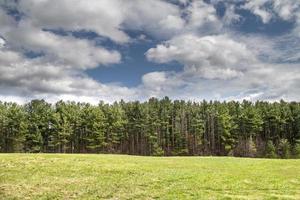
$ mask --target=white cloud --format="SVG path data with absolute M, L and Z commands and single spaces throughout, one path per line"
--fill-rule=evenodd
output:
M 179 7 L 173 4 L 160 0 L 149 0 L 145 1 L 133 0 L 88 0 L 90 1 L 80 0 L 75 1 L 71 0 L 45 0 L 41 1 L 37 0 L 28 0 L 19 2 L 18 8 L 25 13 L 27 18 L 34 26 L 52 29 L 61 29 L 71 31 L 78 31 L 83 30 L 96 32 L 98 34 L 120 43 L 129 42 L 130 38 L 124 31 L 124 29 L 132 29 L 145 30 L 155 36 L 165 36 L 170 35 L 169 31 L 173 31 L 180 30 L 184 24 L 184 20 L 182 19 Z
M 177 35 L 193 32 L 202 32 L 203 34 L 217 32 L 222 28 L 222 24 L 218 18 L 214 6 L 203 1 L 182 1 L 178 2 L 184 7 L 179 7 L 178 5 L 172 4 L 167 1 L 155 0 L 140 1 L 136 0 L 132 1 L 125 1 L 124 9 L 126 10 L 124 25 L 124 29 L 135 30 L 142 30 L 155 37 L 161 39 L 169 39 Z
M 297 12 L 298 12 L 300 7 L 300 3 L 299 1 L 281 0 L 273 0 L 273 8 L 275 12 L 279 15 L 279 17 L 283 18 L 285 20 L 289 20 L 295 17 L 296 17 Z
M 6 28 L 0 30 L 0 34 L 5 40 L 5 47 L 3 42 L 0 54 L 0 80 L 1 84 L 0 91 L 8 96 L 18 96 L 57 99 L 61 97 L 65 99 L 83 99 L 87 100 L 96 99 L 101 99 L 109 101 L 122 98 L 127 99 L 141 98 L 164 93 L 173 93 L 174 89 L 181 87 L 188 74 L 177 74 L 173 72 L 154 72 L 143 76 L 141 85 L 136 88 L 128 88 L 121 85 L 102 84 L 86 76 L 83 70 L 103 65 L 120 62 L 122 56 L 116 51 L 108 50 L 87 40 L 67 36 L 57 35 L 51 32 L 45 31 L 45 29 L 59 29 L 65 31 L 78 31 L 82 30 L 95 32 L 100 35 L 108 38 L 115 42 L 120 43 L 128 42 L 130 39 L 124 30 L 138 30 L 159 38 L 171 38 L 187 31 L 192 33 L 203 27 L 214 29 L 219 22 L 217 18 L 215 9 L 207 3 L 194 1 L 187 5 L 185 9 L 180 9 L 177 5 L 158 0 L 140 1 L 107 0 L 99 1 L 94 0 L 86 1 L 56 0 L 52 1 L 48 0 L 39 1 L 35 0 L 29 0 L 18 3 L 16 8 L 24 15 L 18 23 L 0 9 L 3 17 L 0 22 Z M 28 58 L 22 54 L 28 51 L 42 54 L 40 58 Z M 225 69 L 224 73 L 234 73 Z M 210 72 L 206 72 L 207 76 L 212 76 Z M 182 17 L 183 13 L 186 17 Z
M 6 31 L 0 30 L 1 34 L 5 40 L 0 37 L 0 93 L 4 100 L 8 99 L 15 100 L 19 102 L 34 98 L 56 99 L 75 100 L 85 99 L 90 101 L 95 102 L 101 99 L 112 102 L 116 98 L 125 98 L 123 99 L 136 98 L 135 90 L 131 90 L 126 87 L 116 85 L 102 84 L 86 76 L 83 70 L 89 67 L 95 67 L 100 64 L 106 64 L 120 62 L 120 54 L 115 51 L 108 51 L 101 47 L 95 46 L 92 42 L 67 36 L 60 36 L 47 32 L 41 30 L 26 23 L 21 22 L 18 24 L 8 24 Z M 29 58 L 23 55 L 23 49 L 37 52 L 41 52 L 45 55 L 35 58 Z M 11 19 L 8 15 L 3 15 L 9 20 Z
M 156 48 L 152 48 L 147 51 L 146 55 L 149 60 L 160 63 L 164 63 L 172 61 L 176 61 L 179 62 L 185 66 L 185 72 L 205 78 L 221 78 L 225 79 L 232 78 L 242 75 L 242 71 L 247 69 L 249 67 L 249 63 L 255 62 L 255 58 L 253 54 L 244 44 L 236 42 L 225 35 L 199 37 L 195 35 L 185 34 L 174 38 L 162 44 L 157 45 Z
M 295 36 L 299 34 L 300 21 L 299 2 L 287 0 L 240 0 L 226 1 L 226 10 L 223 18 L 218 17 L 214 5 L 202 1 L 182 0 L 149 0 L 145 1 L 135 0 L 76 0 L 23 0 L 16 4 L 10 3 L 10 7 L 15 7 L 23 14 L 19 22 L 0 9 L 0 99 L 5 100 L 25 101 L 35 98 L 45 98 L 52 102 L 62 99 L 97 103 L 100 99 L 111 102 L 122 98 L 126 100 L 144 99 L 152 96 L 161 97 L 167 95 L 173 98 L 179 98 L 197 100 L 204 98 L 209 99 L 247 99 L 254 100 L 258 99 L 275 100 L 283 97 L 289 100 L 299 100 L 300 89 L 299 48 L 299 40 L 295 40 Z M 151 38 L 165 40 L 146 52 L 147 60 L 162 64 L 172 62 L 177 62 L 182 65 L 182 70 L 176 71 L 160 71 L 148 73 L 141 77 L 141 84 L 135 87 L 128 88 L 120 84 L 104 84 L 87 76 L 84 70 L 121 62 L 121 53 L 117 51 L 106 48 L 104 43 L 97 43 L 93 40 L 76 38 L 70 34 L 63 36 L 44 29 L 57 29 L 63 32 L 70 31 L 92 31 L 118 45 L 130 44 L 137 39 L 143 42 Z M 241 35 L 228 29 L 232 23 L 239 22 L 242 16 L 237 14 L 236 10 L 241 8 L 229 2 L 245 2 L 243 8 L 249 10 L 261 18 L 264 23 L 269 23 L 278 17 L 290 21 L 295 21 L 295 27 L 294 32 L 282 36 L 270 38 L 257 35 Z M 126 31 L 136 31 L 140 34 L 135 38 L 130 38 Z M 42 55 L 36 58 L 29 58 L 24 54 L 30 52 Z M 217 2 L 222 0 L 213 0 Z
M 40 30 L 34 27 L 29 24 L 20 23 L 18 27 L 14 28 L 2 35 L 9 41 L 8 45 L 12 47 L 17 49 L 36 52 L 45 54 L 45 58 L 49 60 L 54 60 L 54 62 L 59 62 L 65 65 L 69 65 L 73 67 L 86 68 L 92 67 L 96 67 L 101 64 L 106 65 L 104 64 L 118 63 L 121 59 L 121 55 L 116 51 L 111 51 L 107 50 L 102 47 L 97 47 L 91 42 L 87 40 L 81 39 L 77 39 L 73 37 L 69 36 L 58 36 L 52 33 Z
M 241 99 L 258 100 L 277 100 L 283 98 L 287 100 L 297 100 L 300 98 L 299 93 L 300 71 L 298 63 L 293 64 L 289 63 L 279 64 L 279 60 L 283 61 L 284 54 L 279 43 L 291 43 L 290 39 L 295 42 L 291 36 L 281 37 L 271 39 L 252 35 L 244 36 L 231 35 L 199 36 L 189 34 L 176 37 L 156 46 L 155 48 L 149 49 L 146 55 L 149 60 L 160 63 L 165 63 L 175 61 L 181 63 L 184 67 L 182 71 L 172 73 L 172 76 L 163 76 L 164 79 L 158 78 L 158 82 L 153 81 L 156 89 L 156 95 L 161 97 L 165 95 L 167 90 L 163 89 L 167 84 L 174 83 L 176 87 L 166 93 L 177 98 L 200 100 L 199 99 L 237 100 Z M 147 85 L 151 85 L 151 80 L 155 80 L 154 75 L 161 78 L 162 72 L 158 74 L 152 73 L 149 80 L 147 81 Z M 292 47 L 292 53 L 289 58 L 293 55 L 297 56 L 297 47 Z M 231 39 L 235 36 L 235 40 Z M 169 74 L 165 72 L 162 74 Z
M 193 1 L 186 9 L 187 10 L 183 11 L 187 13 L 188 27 L 185 28 L 199 28 L 204 26 L 208 26 L 206 28 L 214 29 L 218 29 L 221 25 L 216 14 L 216 10 L 212 4 L 205 3 L 204 1 Z
M 5 11 L 1 9 L 1 6 L 0 9 L 0 22 L 1 32 L 6 32 L 8 28 L 16 24 L 16 22 L 4 12 Z
M 71 36 L 62 36 L 56 35 L 50 32 L 43 31 L 43 27 L 37 27 L 33 25 L 31 19 L 26 19 L 17 23 L 12 17 L 5 14 L 3 10 L 0 9 L 0 15 L 3 16 L 3 22 L 0 22 L 5 28 L 0 30 L 0 34 L 5 40 L 7 46 L 17 51 L 24 53 L 27 51 L 44 54 L 44 61 L 58 63 L 76 68 L 87 68 L 96 67 L 99 65 L 105 65 L 120 62 L 121 56 L 119 52 L 115 51 L 111 51 L 99 46 L 95 46 L 93 42 L 87 40 L 75 38 Z
M 254 34 L 256 35 L 240 35 L 234 34 L 234 37 L 239 41 L 245 44 L 250 49 L 251 49 L 255 56 L 262 60 L 263 62 L 272 63 L 284 63 L 291 62 L 295 63 L 300 61 L 300 38 L 295 36 L 293 33 L 287 33 L 287 34 L 276 36 L 270 37 L 262 35 Z
M 117 0 L 88 0 L 90 1 L 82 0 L 78 0 L 74 1 L 70 0 L 28 0 L 24 1 L 20 1 L 19 8 L 22 12 L 26 13 L 26 17 L 32 22 L 34 26 L 46 28 L 58 29 L 60 28 L 66 30 L 74 31 L 83 30 L 92 31 L 118 42 L 125 42 L 129 40 L 129 38 L 121 29 L 121 24 L 123 21 L 122 2 Z
M 233 5 L 227 5 L 224 15 L 222 19 L 223 21 L 226 25 L 230 25 L 236 23 L 240 21 L 242 17 L 238 14 L 237 14 L 235 9 L 237 8 Z
M 183 86 L 185 85 L 184 81 L 182 78 L 180 73 L 172 72 L 152 72 L 145 74 L 142 78 L 142 83 L 137 89 L 138 93 L 139 91 L 139 96 L 143 98 L 158 97 L 162 97 L 167 95 L 171 97 L 175 97 L 176 99 L 177 90 Z
M 300 2 L 298 1 L 286 0 L 245 0 L 246 4 L 242 7 L 249 10 L 262 19 L 263 23 L 269 23 L 272 18 L 280 17 L 284 20 L 290 20 L 294 19 L 298 21 L 300 20 L 300 18 L 298 18 L 297 13 L 299 12 L 300 6 Z
M 243 7 L 244 9 L 248 9 L 256 15 L 262 18 L 263 23 L 267 23 L 271 20 L 272 16 L 272 14 L 263 6 L 270 0 L 247 0 L 247 2 Z
M 4 47 L 5 46 L 5 42 L 1 37 L 0 39 L 0 49 Z
M 24 98 L 35 98 L 58 99 L 64 97 L 70 97 L 66 99 L 75 99 L 81 97 L 89 97 L 95 101 L 102 99 L 110 102 L 117 98 L 122 98 L 126 99 L 133 98 L 137 98 L 135 95 L 135 91 L 123 86 L 113 85 L 104 85 L 84 75 L 81 70 L 68 69 L 68 66 L 51 63 L 46 63 L 40 59 L 33 59 L 29 60 L 14 52 L 8 50 L 0 49 L 0 92 L 2 95 L 13 96 L 24 96 Z
M 166 16 L 168 17 L 164 19 L 159 22 L 159 25 L 169 30 L 179 30 L 183 28 L 184 27 L 184 23 L 185 23 L 183 19 L 179 18 L 178 16 L 170 15 L 168 16 Z
M 134 0 L 132 1 L 128 0 L 123 2 L 124 16 L 124 28 L 132 30 L 144 30 L 149 34 L 155 37 L 162 38 L 160 37 L 167 38 L 172 36 L 179 31 L 181 31 L 185 22 L 181 17 L 181 11 L 178 6 L 164 1 L 158 0 L 150 0 L 144 1 Z
M 199 100 L 205 99 L 224 100 L 241 100 L 246 99 L 255 101 L 256 100 L 267 100 L 272 101 L 282 99 L 282 98 L 289 101 L 296 101 L 300 98 L 299 94 L 300 70 L 298 65 L 282 64 L 273 64 L 259 63 L 253 65 L 243 76 L 239 76 L 233 79 L 223 80 L 225 79 L 213 79 L 197 78 L 190 74 L 186 74 L 185 71 L 182 71 L 174 73 L 170 76 L 166 76 L 167 72 L 150 73 L 151 80 L 150 78 L 146 85 L 150 85 L 154 87 L 152 88 L 143 87 L 147 89 L 145 93 L 149 94 L 148 90 L 152 96 L 161 97 L 168 95 L 172 98 L 180 99 Z M 163 81 L 156 81 L 156 76 L 160 80 L 160 76 L 164 76 Z M 148 75 L 143 76 L 148 78 Z M 153 85 L 151 82 L 152 79 Z
M 222 26 L 217 16 L 214 6 L 203 1 L 192 1 L 189 3 L 185 3 L 183 8 L 164 0 L 149 0 L 145 1 L 133 0 L 91 0 L 87 1 L 81 0 L 74 1 L 70 0 L 28 0 L 21 1 L 14 6 L 23 14 L 22 21 L 24 21 L 37 29 L 58 29 L 66 31 L 93 31 L 101 36 L 109 38 L 114 41 L 121 43 L 128 42 L 131 38 L 126 34 L 125 30 L 137 30 L 144 31 L 155 37 L 162 38 L 169 38 L 177 34 L 188 31 L 200 31 L 201 26 L 206 28 L 205 32 L 214 31 Z

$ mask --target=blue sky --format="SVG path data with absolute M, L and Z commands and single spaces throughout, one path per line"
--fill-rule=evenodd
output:
M 169 63 L 162 65 L 148 61 L 145 56 L 145 52 L 149 49 L 155 46 L 158 41 L 153 39 L 151 39 L 155 41 L 139 41 L 129 45 L 123 46 L 116 46 L 122 54 L 123 59 L 121 63 L 115 64 L 108 67 L 101 67 L 93 69 L 87 71 L 87 74 L 95 79 L 100 81 L 106 83 L 114 82 L 123 84 L 129 87 L 133 87 L 138 86 L 141 82 L 141 78 L 144 74 L 155 71 L 167 71 L 171 70 L 178 71 L 183 68 L 181 65 L 175 62 Z
M 267 100 L 272 101 L 282 99 L 289 101 L 300 99 L 300 1 L 282 0 L 158 0 L 141 1 L 137 0 L 63 0 L 18 0 L 14 1 L 0 0 L 0 96 L 2 100 L 24 102 L 34 98 L 43 98 L 52 102 L 62 99 L 97 103 L 100 99 L 109 102 L 122 99 L 129 100 L 145 100 L 151 97 L 162 97 L 167 95 L 175 99 L 206 100 Z

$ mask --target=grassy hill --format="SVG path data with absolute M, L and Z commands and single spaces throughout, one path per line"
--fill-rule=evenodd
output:
M 0 199 L 127 199 L 300 199 L 300 160 L 251 159 L 247 158 L 215 157 L 145 157 L 121 155 L 80 155 L 46 154 L 0 154 Z

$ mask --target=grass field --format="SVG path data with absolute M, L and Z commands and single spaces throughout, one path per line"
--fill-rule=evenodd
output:
M 146 157 L 119 155 L 73 155 L 51 154 L 0 154 L 0 199 L 11 199 L 300 199 L 300 160 L 286 160 L 256 159 L 221 157 Z

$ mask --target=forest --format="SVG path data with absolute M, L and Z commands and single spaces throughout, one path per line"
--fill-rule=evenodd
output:
M 135 101 L 131 102 L 120 101 L 110 104 L 100 101 L 98 105 L 92 105 L 88 103 L 79 103 L 67 101 L 60 101 L 53 104 L 48 103 L 44 100 L 34 100 L 24 105 L 8 102 L 0 102 L 0 152 L 7 153 L 13 152 L 44 153 L 101 153 L 158 156 L 190 156 L 194 155 L 211 156 L 263 157 L 270 158 L 300 158 L 300 102 L 272 102 L 261 101 L 253 102 L 245 100 L 241 102 L 235 101 L 222 102 L 216 101 L 204 101 L 199 102 L 179 100 L 173 100 L 165 97 L 161 99 L 152 98 L 144 102 Z

